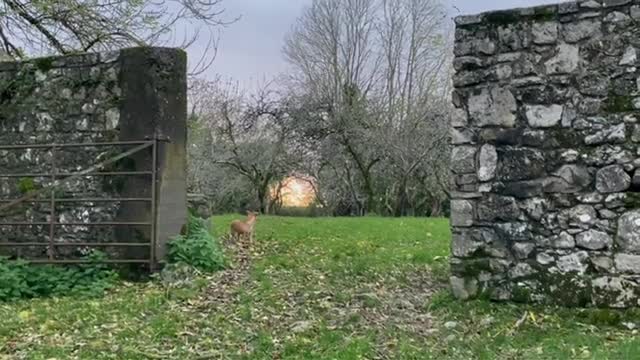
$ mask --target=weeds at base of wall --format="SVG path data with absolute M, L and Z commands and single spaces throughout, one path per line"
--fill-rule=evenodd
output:
M 23 299 L 58 296 L 80 296 L 93 297 L 102 295 L 105 291 L 114 286 L 118 279 L 118 274 L 106 265 L 98 263 L 107 256 L 99 252 L 95 252 L 88 256 L 92 263 L 75 266 L 31 265 L 22 260 L 9 260 L 5 258 L 0 258 L 0 301 L 13 301 Z
M 210 230 L 206 220 L 191 215 L 185 228 L 182 234 L 177 236 L 169 243 L 168 254 L 168 260 L 169 264 L 182 264 L 190 266 L 197 270 L 205 273 L 209 273 L 224 269 L 225 265 L 225 260 L 222 247 L 220 243 L 213 235 Z
M 165 296 L 168 298 L 185 296 L 189 297 L 193 293 L 206 286 L 208 282 L 202 275 L 224 269 L 226 265 L 222 244 L 211 234 L 210 221 L 189 214 L 188 222 L 183 229 L 182 234 L 176 237 L 169 243 L 168 256 L 168 262 L 160 273 L 153 276 L 165 290 Z

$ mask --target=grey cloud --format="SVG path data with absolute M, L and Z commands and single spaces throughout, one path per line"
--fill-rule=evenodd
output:
M 257 81 L 272 78 L 285 71 L 287 66 L 281 55 L 284 36 L 295 23 L 296 19 L 304 7 L 312 2 L 309 0 L 226 0 L 227 15 L 231 17 L 241 16 L 240 21 L 231 25 L 223 32 L 218 56 L 214 64 L 206 74 L 210 77 L 219 74 L 227 78 L 232 78 L 239 81 L 242 86 L 251 87 L 255 86 Z M 442 0 L 450 7 L 452 16 L 477 13 L 491 10 L 533 6 L 558 2 L 551 0 Z M 207 43 L 206 39 L 202 39 L 189 50 L 189 57 L 194 61 L 200 58 L 202 52 Z

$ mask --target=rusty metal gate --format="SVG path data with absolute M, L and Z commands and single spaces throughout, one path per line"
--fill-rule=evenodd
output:
M 26 260 L 32 263 L 66 264 L 85 263 L 90 260 L 70 259 L 62 259 L 56 258 L 55 247 L 86 247 L 91 248 L 122 247 L 149 247 L 148 258 L 142 259 L 107 259 L 102 262 L 119 264 L 134 263 L 148 264 L 151 269 L 156 268 L 157 260 L 155 255 L 156 247 L 156 221 L 157 175 L 158 137 L 154 137 L 153 140 L 79 143 L 0 145 L 0 150 L 49 149 L 51 154 L 51 171 L 44 173 L 0 173 L 0 179 L 13 178 L 50 178 L 49 184 L 38 190 L 29 192 L 23 197 L 16 199 L 0 199 L 0 226 L 49 226 L 48 242 L 4 242 L 0 238 L 0 247 L 44 247 L 48 249 L 46 258 Z M 129 198 L 121 197 L 79 198 L 56 198 L 56 190 L 66 183 L 88 176 L 142 176 L 150 176 L 151 197 Z M 147 222 L 60 222 L 56 217 L 56 204 L 65 203 L 79 203 L 81 202 L 147 202 L 150 207 L 151 220 Z M 144 226 L 150 228 L 150 242 L 106 242 L 102 241 L 74 242 L 55 241 L 55 231 L 57 226 Z M 63 173 L 58 171 L 59 164 L 56 163 L 56 152 L 65 149 L 75 148 L 79 150 L 90 147 L 132 147 L 132 148 L 81 171 L 70 173 Z M 48 222 L 27 222 L 3 221 L 3 212 L 8 209 L 24 203 L 33 203 L 36 202 L 48 202 L 51 206 Z M 98 171 L 105 167 L 136 154 L 151 149 L 152 164 L 149 171 L 126 171 L 104 172 Z M 48 198 L 41 196 L 48 194 Z

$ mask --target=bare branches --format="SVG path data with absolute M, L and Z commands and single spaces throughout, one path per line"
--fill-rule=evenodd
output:
M 334 188 L 347 193 L 353 204 L 364 206 L 366 211 L 386 211 L 390 208 L 398 215 L 408 206 L 416 206 L 424 196 L 446 198 L 437 186 L 424 189 L 438 182 L 435 172 L 443 168 L 440 164 L 445 162 L 447 131 L 450 31 L 445 9 L 438 0 L 316 0 L 303 14 L 287 39 L 283 54 L 293 68 L 291 80 L 312 106 L 302 121 L 309 139 L 315 146 L 313 151 L 321 157 L 323 163 L 344 164 L 340 167 L 333 166 L 331 174 L 319 181 L 321 188 L 338 176 Z M 398 199 L 384 199 L 390 195 Z M 426 176 L 419 181 L 418 174 Z
M 248 183 L 261 210 L 267 210 L 269 206 L 269 189 L 272 184 L 297 169 L 299 156 L 295 151 L 295 128 L 291 123 L 293 119 L 289 116 L 288 103 L 268 84 L 249 96 L 238 89 L 237 85 L 231 83 L 223 84 L 219 82 L 212 84 L 205 81 L 197 81 L 192 89 L 192 118 L 212 134 L 211 152 L 205 152 L 207 158 L 197 162 L 218 165 L 222 169 L 244 177 Z
M 28 12 L 24 5 L 13 0 L 4 0 L 9 9 L 13 10 L 17 15 L 19 17 L 37 29 L 50 43 L 56 50 L 63 54 L 67 53 L 68 51 L 65 46 L 61 43 L 47 27 L 43 25 L 43 23 Z
M 155 45 L 188 48 L 198 39 L 207 38 L 207 43 L 203 56 L 194 63 L 192 70 L 194 75 L 200 74 L 208 69 L 215 58 L 219 36 L 219 29 L 234 22 L 238 18 L 226 18 L 222 0 L 39 0 L 0 0 L 0 45 L 11 57 L 21 57 L 25 54 L 47 54 L 54 53 L 63 54 L 81 51 L 102 51 L 131 46 Z M 186 32 L 182 41 L 175 41 L 176 30 L 194 29 Z

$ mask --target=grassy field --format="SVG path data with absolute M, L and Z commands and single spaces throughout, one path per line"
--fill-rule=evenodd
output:
M 450 298 L 445 285 L 449 239 L 448 221 L 444 219 L 393 219 L 365 218 L 355 219 L 262 217 L 258 224 L 258 242 L 248 249 L 231 246 L 228 250 L 231 261 L 229 269 L 211 276 L 196 278 L 188 287 L 168 289 L 157 281 L 140 284 L 123 283 L 102 299 L 56 298 L 0 304 L 0 359 L 362 359 L 637 359 L 640 355 L 640 342 L 630 323 L 640 324 L 640 313 L 636 311 L 616 312 L 601 310 L 584 310 L 476 302 L 459 303 Z M 233 217 L 216 217 L 214 221 L 216 233 L 223 233 Z

